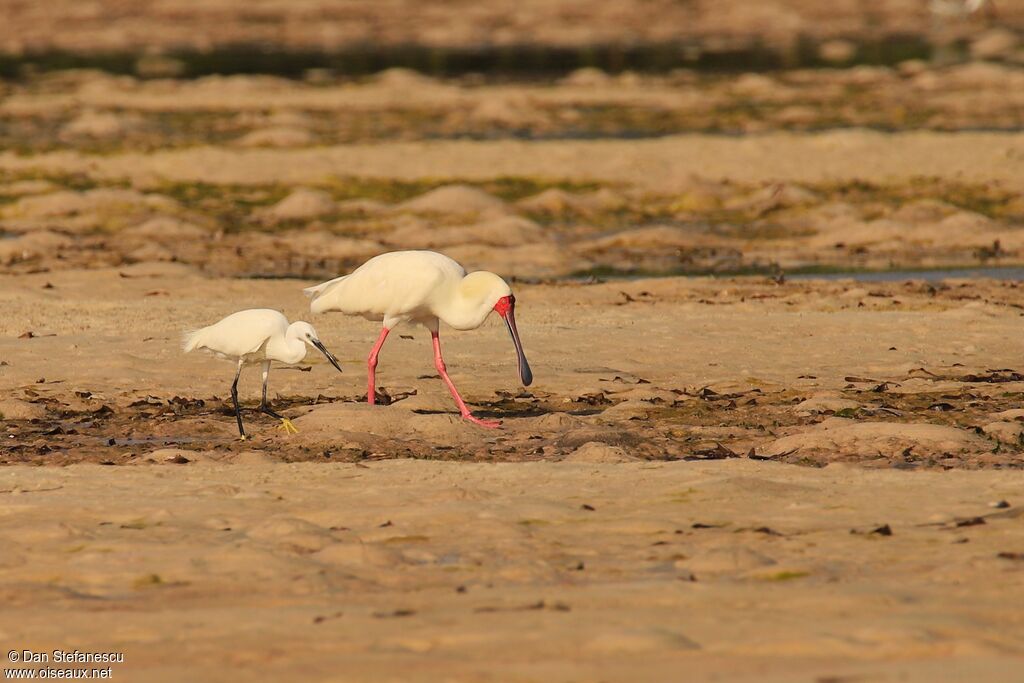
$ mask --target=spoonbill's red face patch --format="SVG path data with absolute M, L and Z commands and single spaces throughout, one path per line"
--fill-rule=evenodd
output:
M 504 320 L 511 336 L 516 350 L 521 380 L 524 386 L 529 386 L 533 380 L 533 375 L 525 356 L 516 326 L 515 315 L 515 298 L 512 294 L 499 298 L 493 308 Z
M 510 295 L 499 298 L 493 308 L 498 314 L 504 318 L 513 308 L 515 301 L 514 296 Z

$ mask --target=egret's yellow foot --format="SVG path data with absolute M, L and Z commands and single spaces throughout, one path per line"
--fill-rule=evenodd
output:
M 288 418 L 282 418 L 281 423 L 277 428 L 284 430 L 286 434 L 297 434 L 299 431 Z
M 240 435 L 240 441 L 245 441 L 248 439 L 247 435 Z

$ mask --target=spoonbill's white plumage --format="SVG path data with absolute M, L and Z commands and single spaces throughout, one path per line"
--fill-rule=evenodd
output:
M 496 274 L 482 271 L 470 273 L 449 257 L 431 251 L 400 251 L 377 255 L 349 274 L 304 290 L 312 298 L 311 309 L 313 313 L 335 311 L 383 322 L 382 331 L 368 358 L 368 403 L 375 403 L 375 371 L 380 350 L 392 328 L 403 322 L 421 323 L 431 332 L 436 368 L 450 391 L 464 418 L 486 427 L 497 427 L 501 423 L 478 419 L 472 415 L 447 373 L 439 344 L 439 321 L 459 330 L 468 330 L 478 328 L 493 310 L 505 320 L 516 350 L 521 381 L 526 387 L 532 383 L 532 374 L 521 345 L 514 317 L 515 299 L 508 284 Z
M 324 347 L 312 325 L 302 321 L 289 324 L 287 318 L 279 311 L 268 309 L 248 309 L 234 313 L 211 325 L 186 334 L 183 349 L 186 353 L 198 349 L 208 351 L 219 357 L 237 361 L 237 371 L 230 390 L 239 431 L 242 439 L 246 438 L 239 408 L 237 386 L 242 368 L 248 364 L 262 363 L 262 400 L 259 410 L 281 421 L 281 427 L 287 432 L 298 432 L 290 420 L 272 410 L 267 402 L 267 385 L 271 361 L 277 361 L 287 364 L 298 363 L 306 356 L 307 345 L 317 348 L 340 373 L 341 368 L 336 358 Z

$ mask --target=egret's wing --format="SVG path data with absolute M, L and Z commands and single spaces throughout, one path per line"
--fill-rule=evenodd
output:
M 272 335 L 285 333 L 288 326 L 287 319 L 280 312 L 269 309 L 250 309 L 235 313 L 210 326 L 201 329 L 191 334 L 186 341 L 185 350 L 190 351 L 197 348 L 205 348 L 230 357 L 240 357 L 258 352 Z

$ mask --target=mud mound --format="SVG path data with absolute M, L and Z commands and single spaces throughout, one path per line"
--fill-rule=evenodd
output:
M 63 231 L 79 233 L 103 229 L 114 231 L 137 223 L 156 213 L 177 213 L 182 207 L 172 198 L 156 194 L 144 194 L 135 190 L 115 188 L 99 188 L 81 192 L 66 190 L 39 195 L 23 197 L 4 208 L 0 214 L 4 219 L 4 226 L 10 231 L 25 232 L 57 226 Z
M 26 180 L 16 181 L 8 184 L 0 185 L 0 195 L 4 196 L 13 197 L 25 195 L 33 195 L 49 193 L 56 191 L 60 188 L 48 180 L 36 180 Z
M 337 211 L 337 204 L 329 194 L 323 191 L 306 188 L 299 188 L 271 207 L 259 213 L 259 217 L 273 221 L 298 220 L 310 219 L 332 214 Z
M 480 189 L 465 185 L 458 184 L 439 187 L 424 194 L 398 205 L 399 210 L 423 213 L 454 214 L 481 213 L 492 211 L 497 212 L 505 212 L 506 206 L 502 200 Z
M 141 210 L 176 210 L 181 207 L 171 198 L 153 194 L 143 194 L 132 189 L 100 188 L 81 192 L 67 190 L 27 197 L 23 197 L 4 209 L 2 216 L 10 217 L 46 218 L 60 216 L 80 215 L 88 212 L 103 213 L 127 212 Z
M 181 239 L 200 239 L 209 236 L 210 231 L 194 223 L 167 216 L 156 216 L 137 225 L 126 229 L 124 234 L 145 237 L 150 237 L 168 240 Z
M 994 228 L 996 224 L 989 218 L 979 213 L 967 211 L 958 211 L 942 219 L 929 233 L 936 232 L 940 240 L 945 236 L 949 241 L 958 243 L 970 242 L 971 238 Z
M 377 241 L 338 236 L 326 231 L 308 232 L 297 230 L 283 233 L 278 241 L 286 244 L 289 249 L 306 256 L 335 259 L 351 259 L 369 257 L 386 251 L 385 247 Z
M 517 207 L 528 212 L 544 215 L 555 216 L 563 216 L 569 214 L 588 214 L 592 207 L 579 195 L 557 188 L 551 188 L 537 194 L 523 199 L 517 202 Z
M 11 420 L 28 420 L 39 419 L 45 416 L 45 408 L 38 404 L 16 399 L 8 398 L 4 399 L 0 399 L 0 419 Z
M 310 131 L 300 127 L 288 126 L 274 126 L 251 131 L 237 140 L 236 145 L 243 147 L 261 147 L 284 148 L 309 146 L 315 142 L 315 137 Z
M 125 134 L 136 128 L 139 124 L 139 117 L 120 115 L 109 112 L 99 112 L 91 110 L 85 110 L 61 128 L 60 135 L 62 139 L 84 138 L 103 139 L 112 139 Z
M 1001 442 L 1013 445 L 1019 445 L 1024 434 L 1024 424 L 1018 421 L 1014 420 L 1012 421 L 999 421 L 985 425 L 982 429 L 985 433 Z
M 481 269 L 508 275 L 513 274 L 532 277 L 544 277 L 577 270 L 583 270 L 590 267 L 590 262 L 575 256 L 558 245 L 541 242 L 498 248 L 484 244 L 467 244 L 452 246 L 445 249 L 445 253 L 472 270 Z
M 175 257 L 174 253 L 166 247 L 152 242 L 144 244 L 124 255 L 124 260 L 130 263 L 156 262 L 163 261 L 173 261 Z
M 515 216 L 500 216 L 464 226 L 444 227 L 430 229 L 421 223 L 412 224 L 399 229 L 390 235 L 388 241 L 406 248 L 443 248 L 458 245 L 481 245 L 511 247 L 546 241 L 550 238 L 541 226 L 526 218 Z
M 822 199 L 819 195 L 799 185 L 787 183 L 782 183 L 764 187 L 749 194 L 729 199 L 723 204 L 726 208 L 736 210 L 766 210 L 780 207 L 789 208 L 814 204 L 818 203 Z
M 604 86 L 614 83 L 614 79 L 601 69 L 590 67 L 584 67 L 574 71 L 560 81 L 562 85 L 588 88 Z
M 862 456 L 881 455 L 889 457 L 900 455 L 910 450 L 915 456 L 957 454 L 991 450 L 993 446 L 991 442 L 973 433 L 953 427 L 923 423 L 911 424 L 880 422 L 856 422 L 841 418 L 831 418 L 807 431 L 778 439 L 766 446 L 763 454 L 774 456 L 793 453 L 828 452 L 835 454 Z
M 301 87 L 294 81 L 286 78 L 268 75 L 251 74 L 247 75 L 213 75 L 196 79 L 193 85 L 198 89 L 213 93 L 229 93 L 237 95 L 252 93 L 275 92 L 275 93 L 291 91 Z
M 313 125 L 313 119 L 307 114 L 300 111 L 287 109 L 276 111 L 266 116 L 263 120 L 263 124 L 268 127 L 275 128 L 286 128 L 307 129 Z
M 608 445 L 600 442 L 587 442 L 564 457 L 564 462 L 615 464 L 635 461 L 638 459 L 631 456 L 621 447 Z
M 692 247 L 696 242 L 695 237 L 682 229 L 668 226 L 657 226 L 623 231 L 605 237 L 594 239 L 579 245 L 580 250 L 584 252 L 597 252 L 615 249 L 648 250 L 669 248 Z
M 71 241 L 68 237 L 51 231 L 42 230 L 29 233 L 10 239 L 0 240 L 0 264 L 7 265 L 23 261 L 29 261 L 37 258 L 54 255 L 62 249 L 70 245 Z
M 337 207 L 338 211 L 342 213 L 360 216 L 367 216 L 376 215 L 384 212 L 388 209 L 388 205 L 379 201 L 367 199 L 352 199 L 338 202 Z
M 808 414 L 837 412 L 843 410 L 856 410 L 860 408 L 861 404 L 855 401 L 843 398 L 835 393 L 824 393 L 812 397 L 799 403 L 793 407 L 793 411 L 797 414 Z
M 970 45 L 970 52 L 975 59 L 995 59 L 1004 58 L 1013 54 L 1020 44 L 1020 37 L 1014 32 L 1004 28 L 995 28 L 985 32 L 972 41 Z
M 912 223 L 918 223 L 937 222 L 958 211 L 956 206 L 937 199 L 922 199 L 908 202 L 904 204 L 890 214 L 890 218 L 894 220 Z
M 511 129 L 527 128 L 542 125 L 548 122 L 548 117 L 538 109 L 535 103 L 525 96 L 509 95 L 508 96 L 487 98 L 475 105 L 468 115 L 470 121 L 477 124 L 490 125 Z
M 293 422 L 305 437 L 338 438 L 339 433 L 366 435 L 393 439 L 426 441 L 432 444 L 451 447 L 462 447 L 479 441 L 480 429 L 463 420 L 456 414 L 417 414 L 398 403 L 388 406 L 371 406 L 367 404 L 339 403 L 315 408 Z
M 392 88 L 399 88 L 420 87 L 433 85 L 437 85 L 437 81 L 426 75 L 410 69 L 395 67 L 378 72 L 373 79 L 376 84 Z
M 762 99 L 769 99 L 776 95 L 782 86 L 778 81 L 766 75 L 754 73 L 747 73 L 738 77 L 731 85 L 731 90 L 735 93 L 749 98 Z

